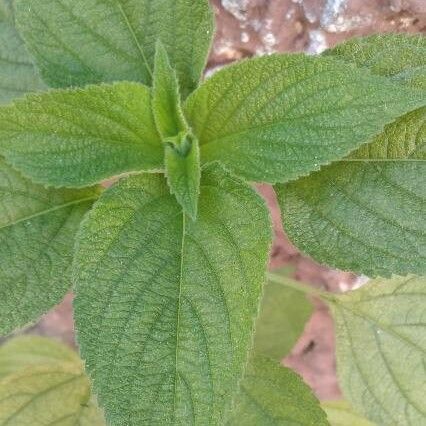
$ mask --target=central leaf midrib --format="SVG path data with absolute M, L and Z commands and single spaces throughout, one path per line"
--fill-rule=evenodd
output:
M 93 195 L 92 196 L 79 199 L 75 200 L 62 204 L 40 211 L 34 214 L 23 217 L 0 227 L 0 230 L 10 227 L 14 226 L 22 222 L 31 220 L 38 217 L 72 206 L 82 203 L 86 201 L 96 200 L 98 197 Z

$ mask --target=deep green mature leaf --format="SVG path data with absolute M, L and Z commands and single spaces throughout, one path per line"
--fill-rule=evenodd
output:
M 104 193 L 84 222 L 78 239 L 75 263 L 76 297 L 74 304 L 79 344 L 101 405 L 105 408 L 108 420 L 113 424 L 133 425 L 172 424 L 221 424 L 225 409 L 229 406 L 245 364 L 258 307 L 271 238 L 267 211 L 263 202 L 248 185 L 224 172 L 218 165 L 212 164 L 203 170 L 197 222 L 187 221 L 179 205 L 169 191 L 164 177 L 157 175 L 139 175 L 124 179 Z
M 244 61 L 219 71 L 191 95 L 186 104 L 186 114 L 200 143 L 202 162 L 220 160 L 226 167 L 249 180 L 269 182 L 282 182 L 293 179 L 317 169 L 322 165 L 341 158 L 370 138 L 382 131 L 384 126 L 404 113 L 421 105 L 421 95 L 382 78 L 333 58 L 319 57 L 310 57 L 301 54 L 277 55 Z
M 364 145 L 344 160 L 298 181 L 276 188 L 282 210 L 284 226 L 289 236 L 297 246 L 320 262 L 342 269 L 346 269 L 373 276 L 379 275 L 388 276 L 392 273 L 405 274 L 411 272 L 421 274 L 426 273 L 426 210 L 426 154 L 425 150 L 426 130 L 426 106 L 409 113 L 386 127 L 385 131 L 368 144 Z M 390 35 L 350 41 L 330 53 L 341 53 L 343 59 L 353 59 L 361 66 L 368 66 L 386 76 L 408 75 L 411 70 L 417 71 L 426 68 L 425 37 Z M 385 41 L 391 45 L 393 41 L 400 58 L 390 55 L 393 60 L 387 60 Z M 415 84 L 420 85 L 420 74 L 417 73 Z M 426 88 L 426 73 L 423 74 L 423 88 Z
M 121 80 L 131 80 L 150 84 L 155 52 L 155 44 L 158 39 L 162 41 L 178 74 L 184 96 L 196 87 L 206 62 L 206 58 L 213 35 L 213 15 L 207 0 L 111 0 L 105 1 L 87 0 L 18 0 L 16 5 L 19 28 L 46 81 L 53 87 L 60 87 Z
M 63 426 L 105 426 L 103 416 L 91 398 L 90 383 L 82 371 L 81 365 L 74 363 L 57 364 L 34 366 L 10 375 L 0 381 L 0 424 L 11 426 L 46 426 L 55 424 Z
M 0 0 L 0 103 L 6 103 L 17 97 L 21 97 L 24 93 L 36 91 L 46 88 L 39 77 L 37 72 L 30 59 L 24 44 L 15 27 L 12 9 L 9 1 L 4 0 Z
M 46 189 L 27 180 L 1 160 L 0 167 L 0 335 L 8 333 L 33 321 L 60 301 L 69 289 L 71 281 L 68 273 L 73 255 L 74 237 L 83 216 L 98 195 L 98 190 L 92 188 L 83 190 L 64 190 Z
M 325 414 L 309 388 L 296 373 L 267 358 L 256 356 L 250 361 L 244 378 L 241 383 L 240 390 L 234 402 L 234 406 L 227 425 L 243 426 L 279 426 L 321 426 L 328 425 Z
M 0 108 L 0 151 L 12 165 L 37 182 L 56 186 L 77 187 L 86 186 L 125 172 L 138 171 L 151 171 L 163 168 L 163 149 L 152 115 L 150 97 L 150 89 L 138 83 L 123 82 L 110 85 L 90 86 L 83 89 L 50 91 L 44 94 L 30 95 L 25 99 L 16 101 L 13 105 Z
M 152 100 L 153 112 L 157 128 L 165 146 L 165 166 L 167 178 L 171 193 L 175 195 L 184 210 L 192 219 L 196 219 L 198 198 L 200 186 L 200 162 L 198 141 L 191 135 L 182 111 L 179 87 L 175 72 L 171 67 L 165 50 L 161 43 L 158 43 L 155 58 L 154 77 L 152 93 Z
M 424 277 L 395 277 L 389 280 L 375 279 L 360 289 L 331 299 L 330 306 L 336 323 L 338 376 L 345 396 L 355 409 L 379 425 L 388 426 L 422 425 L 426 423 L 425 397 L 426 393 L 425 367 L 426 363 L 426 281 Z
M 265 286 L 259 317 L 256 322 L 256 329 L 254 341 L 255 352 L 273 359 L 279 360 L 289 353 L 300 336 L 303 331 L 305 324 L 314 310 L 311 304 L 304 293 L 297 289 L 298 283 L 288 277 L 280 275 L 279 280 L 273 281 L 269 280 Z
M 332 401 L 328 402 L 321 403 L 322 408 L 326 412 L 328 420 L 331 426 L 375 426 L 371 422 L 360 416 L 356 413 L 353 410 L 350 406 L 346 401 Z

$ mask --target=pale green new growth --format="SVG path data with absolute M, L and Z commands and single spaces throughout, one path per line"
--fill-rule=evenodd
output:
M 357 410 L 379 425 L 388 426 L 423 425 L 426 420 L 426 408 L 424 403 L 426 392 L 425 370 L 426 360 L 426 334 L 425 330 L 426 314 L 425 308 L 426 298 L 426 281 L 424 277 L 395 277 L 391 280 L 377 279 L 368 283 L 365 287 L 345 295 L 335 297 L 329 302 L 336 324 L 337 346 L 337 362 L 340 384 L 346 397 Z
M 343 401 L 331 401 L 322 403 L 321 406 L 326 413 L 330 426 L 374 426 L 374 424 L 362 417 L 355 413 L 347 402 Z
M 177 200 L 187 214 L 194 220 L 196 220 L 201 172 L 200 167 L 200 158 L 198 142 L 192 135 L 182 112 L 179 84 L 177 80 L 175 72 L 171 67 L 165 50 L 161 43 L 158 42 L 155 60 L 152 95 L 152 107 L 156 125 L 162 139 L 165 148 L 165 167 L 167 179 L 171 193 L 175 195 Z
M 86 186 L 125 172 L 159 170 L 163 168 L 163 148 L 154 121 L 151 109 L 150 89 L 138 83 L 123 82 L 110 85 L 91 86 L 81 89 L 51 91 L 43 94 L 31 95 L 24 99 L 17 101 L 11 106 L 0 108 L 0 151 L 12 165 L 37 182 L 55 186 L 78 187 Z
M 318 261 L 335 267 L 373 276 L 379 275 L 388 276 L 393 273 L 404 274 L 411 273 L 426 274 L 426 237 L 424 226 L 426 219 L 426 164 L 425 160 L 426 108 L 423 107 L 407 114 L 386 127 L 385 131 L 368 144 L 362 146 L 347 158 L 305 178 L 276 188 L 286 231 L 295 244 Z M 424 37 L 386 35 L 350 41 L 328 53 L 341 54 L 343 59 L 356 61 L 359 66 L 368 66 L 375 72 L 395 77 L 404 69 L 407 76 L 409 71 L 423 69 L 426 65 L 426 49 Z M 400 54 L 391 61 L 382 51 L 386 41 Z M 423 97 L 423 104 L 426 100 L 426 92 L 417 90 Z M 423 88 L 426 88 L 426 78 L 423 73 Z M 416 84 L 421 84 L 417 75 Z
M 225 410 L 230 404 L 245 365 L 258 306 L 271 237 L 268 214 L 263 202 L 247 184 L 229 175 L 217 165 L 211 165 L 203 170 L 197 222 L 187 221 L 179 205 L 169 191 L 164 177 L 157 175 L 130 176 L 104 193 L 84 222 L 78 240 L 75 262 L 76 299 L 74 305 L 79 344 L 101 405 L 105 408 L 108 420 L 113 424 L 139 425 L 166 424 L 221 424 Z
M 200 143 L 202 162 L 218 160 L 231 170 L 251 181 L 284 182 L 318 169 L 320 165 L 339 159 L 369 139 L 382 131 L 384 126 L 402 114 L 422 105 L 422 98 L 418 93 L 350 65 L 332 58 L 293 55 L 279 55 L 247 60 L 219 71 L 189 97 L 186 104 L 188 119 Z
M 69 270 L 73 255 L 74 237 L 82 218 L 98 195 L 98 189 L 67 190 L 46 189 L 27 180 L 1 160 L 0 167 L 0 334 L 4 335 L 33 321 L 60 301 L 71 286 Z
M 66 426 L 105 426 L 103 416 L 91 395 L 90 383 L 84 373 L 80 359 L 75 352 L 61 344 L 49 339 L 33 336 L 26 336 L 13 339 L 0 348 L 0 425 L 11 426 L 57 425 Z
M 325 413 L 321 409 L 318 402 L 307 385 L 292 371 L 267 358 L 256 356 L 251 359 L 244 378 L 241 383 L 239 392 L 234 402 L 234 407 L 227 425 L 231 426 L 288 426 L 292 425 L 309 426 L 328 426 Z
M 254 338 L 254 348 L 256 353 L 279 361 L 290 352 L 299 337 L 303 331 L 305 324 L 312 313 L 313 309 L 312 305 L 307 299 L 305 294 L 297 289 L 297 284 L 291 278 L 283 276 L 278 276 L 280 281 L 268 281 L 264 288 L 264 293 L 262 301 L 261 308 L 256 324 L 256 330 Z M 293 286 L 286 286 L 288 282 Z
M 205 65 L 213 34 L 213 15 L 207 0 L 110 0 L 104 1 L 90 0 L 17 0 L 16 5 L 19 28 L 47 83 L 55 87 L 71 86 L 122 80 L 139 81 L 146 84 L 151 84 L 156 41 L 160 39 L 166 48 L 172 63 L 177 72 L 184 96 L 188 95 L 197 85 Z
M 28 92 L 40 90 L 46 88 L 41 81 L 35 68 L 32 63 L 22 40 L 15 28 L 13 15 L 11 5 L 6 0 L 0 0 L 0 74 L 1 78 L 0 83 L 0 104 L 5 103 Z

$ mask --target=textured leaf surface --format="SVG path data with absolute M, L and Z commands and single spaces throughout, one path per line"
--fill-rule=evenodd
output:
M 86 376 L 82 373 L 81 365 L 71 363 L 69 364 L 64 363 L 50 366 L 35 366 L 11 375 L 0 381 L 0 424 L 11 426 L 31 426 L 35 425 L 45 426 L 56 424 L 63 426 L 101 426 L 105 424 L 102 415 L 96 406 L 90 399 L 90 384 Z
M 257 356 L 251 359 L 233 407 L 228 425 L 259 426 L 280 425 L 284 426 L 309 425 L 321 426 L 328 425 L 324 411 L 320 408 L 319 404 L 309 388 L 296 373 L 287 368 L 281 366 L 277 363 L 266 358 Z
M 387 126 L 384 132 L 378 136 L 369 144 L 363 145 L 346 159 L 298 181 L 277 188 L 285 230 L 295 244 L 318 261 L 342 269 L 346 269 L 373 276 L 379 275 L 388 276 L 392 273 L 405 274 L 410 272 L 421 274 L 426 273 L 426 214 L 425 210 L 426 200 L 426 106 L 409 113 Z M 403 69 L 408 76 L 409 71 L 422 69 L 426 66 L 424 38 L 400 36 L 374 37 L 351 41 L 336 49 L 335 54 L 342 52 L 342 58 L 356 60 L 360 66 L 368 66 L 386 76 L 396 76 Z M 400 53 L 399 60 L 391 54 L 388 60 L 384 44 L 400 40 L 401 44 L 395 43 L 396 51 Z M 417 85 L 420 81 L 420 73 L 415 80 Z M 426 89 L 426 74 L 423 74 L 424 85 Z
M 51 339 L 37 336 L 21 336 L 11 339 L 0 347 L 0 380 L 6 376 L 31 366 L 69 362 L 80 364 L 80 360 L 77 354 L 72 350 L 66 346 Z
M 5 334 L 34 320 L 61 300 L 70 287 L 71 280 L 68 274 L 73 254 L 74 237 L 83 216 L 97 196 L 97 189 L 75 190 L 61 190 L 47 189 L 31 183 L 11 168 L 2 160 L 0 164 L 0 328 L 0 334 Z
M 312 305 L 307 299 L 305 294 L 297 289 L 298 284 L 288 277 L 280 276 L 280 282 L 273 281 L 269 280 L 265 286 L 260 313 L 256 323 L 256 330 L 254 344 L 255 352 L 273 359 L 279 360 L 288 354 L 291 350 L 303 331 L 305 324 L 312 313 L 313 309 Z
M 202 162 L 219 160 L 228 168 L 249 180 L 274 183 L 288 181 L 317 169 L 322 165 L 341 158 L 366 141 L 382 131 L 384 126 L 406 112 L 421 105 L 420 95 L 380 77 L 370 75 L 367 71 L 331 58 L 319 57 L 308 57 L 301 54 L 277 55 L 244 61 L 219 71 L 191 95 L 186 104 L 186 113 L 192 127 L 200 142 Z
M 166 47 L 172 63 L 177 70 L 183 93 L 187 94 L 196 87 L 204 67 L 213 34 L 213 17 L 207 0 L 110 0 L 106 1 L 90 0 L 32 0 L 30 4 L 27 0 L 18 0 L 16 5 L 19 28 L 31 52 L 34 56 L 45 80 L 54 87 L 60 87 L 121 80 L 131 80 L 150 84 L 153 64 L 156 40 L 160 39 Z
M 426 423 L 426 408 L 424 403 L 426 391 L 425 369 L 426 361 L 426 312 L 424 308 L 426 300 L 426 281 L 424 277 L 409 276 L 404 278 L 395 277 L 390 280 L 377 279 L 358 290 L 335 298 L 330 304 L 336 324 L 338 373 L 345 396 L 355 409 L 380 425 L 392 426 L 419 425 Z
M 243 182 L 226 174 L 218 165 L 211 165 L 203 170 L 197 222 L 185 220 L 179 205 L 170 193 L 164 178 L 158 175 L 144 175 L 129 177 L 105 192 L 83 224 L 78 243 L 75 263 L 76 297 L 74 304 L 79 344 L 101 405 L 105 408 L 108 420 L 114 424 L 138 425 L 149 424 L 220 424 L 241 376 L 250 344 L 254 319 L 257 313 L 271 237 L 267 211 L 262 200 Z
M 19 97 L 26 93 L 40 90 L 45 88 L 35 68 L 32 63 L 22 40 L 15 28 L 14 19 L 10 5 L 4 0 L 0 0 L 0 103 L 6 103 L 17 97 Z
M 322 403 L 321 405 L 327 415 L 328 420 L 331 426 L 375 426 L 371 422 L 362 417 L 355 413 L 347 402 L 343 401 L 333 401 Z
M 111 85 L 89 86 L 84 89 L 68 90 L 58 90 L 38 95 L 30 95 L 26 99 L 17 101 L 11 106 L 0 108 L 0 151 L 14 167 L 38 182 L 55 186 L 79 187 L 89 185 L 118 174 L 133 171 L 150 171 L 163 168 L 163 148 L 155 126 L 150 104 L 150 90 L 141 84 L 124 82 Z

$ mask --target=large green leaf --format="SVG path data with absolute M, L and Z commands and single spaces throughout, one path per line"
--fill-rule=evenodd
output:
M 426 213 L 424 207 L 426 203 L 426 154 L 425 150 L 426 130 L 426 107 L 408 113 L 386 127 L 385 131 L 368 144 L 361 147 L 344 160 L 298 181 L 277 187 L 278 198 L 282 209 L 284 226 L 289 236 L 297 246 L 320 262 L 336 267 L 374 276 L 379 275 L 388 276 L 392 273 L 405 274 L 411 272 L 421 274 L 426 273 Z M 426 72 L 425 37 L 400 36 L 391 35 L 350 41 L 330 53 L 341 54 L 343 59 L 356 61 L 359 66 L 370 66 L 373 71 L 418 86 L 421 82 L 419 70 L 422 70 L 423 88 L 426 88 Z M 395 44 L 395 49 L 400 55 L 389 60 L 384 47 L 385 41 L 390 45 Z M 398 78 L 402 74 L 416 74 L 415 82 Z M 426 102 L 426 93 L 420 89 L 420 93 Z
M 22 40 L 15 28 L 13 14 L 11 6 L 8 1 L 0 0 L 0 103 L 6 103 L 15 98 L 21 96 L 26 93 L 44 89 L 45 87 L 38 75 L 36 70 L 32 63 Z
M 19 28 L 46 81 L 54 87 L 60 87 L 121 80 L 139 81 L 147 84 L 151 84 L 151 78 L 156 41 L 160 39 L 166 47 L 173 65 L 177 72 L 185 96 L 196 87 L 204 67 L 213 34 L 213 16 L 207 0 L 110 0 L 104 1 L 90 0 L 18 0 L 16 5 Z
M 76 352 L 72 350 L 68 347 L 54 340 L 43 337 L 26 335 L 13 338 L 0 346 L 0 380 L 9 375 L 20 371 L 31 366 L 51 364 L 56 364 L 66 362 L 68 363 L 73 362 L 79 364 L 80 360 Z
M 83 216 L 99 193 L 96 189 L 74 190 L 64 190 L 46 189 L 27 180 L 1 160 L 0 165 L 0 335 L 8 333 L 36 319 L 43 313 L 59 302 L 69 289 L 71 281 L 69 271 L 73 253 L 74 237 Z
M 80 359 L 74 351 L 62 344 L 53 340 L 37 336 L 21 336 L 10 340 L 0 348 L 0 425 L 33 426 L 46 426 L 55 424 L 63 426 L 105 426 L 102 413 L 98 408 L 94 399 L 91 395 L 90 384 L 83 372 L 83 367 Z
M 371 422 L 362 417 L 355 413 L 347 402 L 343 401 L 332 401 L 328 402 L 325 402 L 321 404 L 322 407 L 327 414 L 328 421 L 329 421 L 331 426 L 375 426 Z
M 77 187 L 85 186 L 124 172 L 139 171 L 150 171 L 163 168 L 163 149 L 152 115 L 150 97 L 150 89 L 138 83 L 123 82 L 110 85 L 90 86 L 83 89 L 50 91 L 44 94 L 34 94 L 16 102 L 10 106 L 0 108 L 0 151 L 12 165 L 37 182 L 56 186 Z
M 323 57 L 310 57 L 300 54 L 276 55 L 244 61 L 219 71 L 188 98 L 186 105 L 186 113 L 192 127 L 200 142 L 202 162 L 220 160 L 226 167 L 249 180 L 274 183 L 288 181 L 317 169 L 322 165 L 341 158 L 383 130 L 384 126 L 406 112 L 422 105 L 421 95 L 389 81 L 336 59 Z
M 152 97 L 153 112 L 157 128 L 165 146 L 165 166 L 167 178 L 171 193 L 175 195 L 177 200 L 182 206 L 184 210 L 192 219 L 196 219 L 200 180 L 200 162 L 198 141 L 191 135 L 182 111 L 180 92 L 176 75 L 170 64 L 165 50 L 161 43 L 158 43 L 155 58 Z
M 256 329 L 254 341 L 255 353 L 274 359 L 279 360 L 288 354 L 291 350 L 303 331 L 305 324 L 312 313 L 313 307 L 306 297 L 304 293 L 298 289 L 298 283 L 287 277 L 282 274 L 278 275 L 268 276 L 269 279 L 265 287 L 259 316 L 256 322 Z
M 395 277 L 390 280 L 376 279 L 360 289 L 347 294 L 330 298 L 329 303 L 336 323 L 337 353 L 337 362 L 340 384 L 347 399 L 357 410 L 380 425 L 389 426 L 422 425 L 426 423 L 425 397 L 426 393 L 425 367 L 426 363 L 426 281 L 424 277 Z
M 328 425 L 324 411 L 320 407 L 318 401 L 314 396 L 309 388 L 296 373 L 267 358 L 256 356 L 251 359 L 242 382 L 227 425 L 261 426 L 279 426 L 323 426 Z
M 186 219 L 174 197 L 170 194 L 164 177 L 157 175 L 139 175 L 124 179 L 104 193 L 84 222 L 78 239 L 75 262 L 76 298 L 74 304 L 79 345 L 101 405 L 105 408 L 108 421 L 114 424 L 138 425 L 167 424 L 221 424 L 225 409 L 229 406 L 246 362 L 246 355 L 251 343 L 253 325 L 257 312 L 271 238 L 267 211 L 263 202 L 248 185 L 224 172 L 218 165 L 210 165 L 203 170 L 197 222 Z

